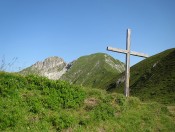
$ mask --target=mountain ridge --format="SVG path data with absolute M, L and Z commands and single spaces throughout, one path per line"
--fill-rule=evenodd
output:
M 96 53 L 88 55 L 82 56 L 75 60 L 69 63 L 66 63 L 62 58 L 56 57 L 51 57 L 47 58 L 43 61 L 39 61 L 27 68 L 19 72 L 24 75 L 29 74 L 36 74 L 42 76 L 49 77 L 47 78 L 56 80 L 59 79 L 67 81 L 74 84 L 79 84 L 85 86 L 100 87 L 115 75 L 123 72 L 124 70 L 124 63 L 121 62 L 104 53 Z M 108 76 L 104 77 L 105 73 Z

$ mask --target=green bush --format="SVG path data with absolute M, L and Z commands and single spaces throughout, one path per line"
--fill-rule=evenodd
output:
M 10 104 L 9 105 L 8 101 L 4 103 L 8 103 L 4 105 L 3 104 L 0 105 L 2 105 L 0 108 L 0 130 L 6 130 L 4 129 L 11 127 L 9 128 L 14 128 L 16 126 L 21 122 L 22 122 L 23 117 L 22 112 L 23 111 L 19 111 L 21 110 L 16 107 L 12 105 L 14 104 Z M 4 107 L 4 109 L 2 108 L 2 107 Z
M 26 100 L 27 103 L 29 107 L 29 111 L 35 113 L 39 113 L 42 107 L 42 105 L 39 98 L 36 97 L 38 96 L 34 97 L 31 97 Z
M 59 108 L 54 106 L 55 105 L 56 105 L 63 108 L 75 108 L 81 105 L 85 97 L 85 93 L 82 89 L 81 91 L 81 87 L 72 85 L 68 84 L 70 83 L 59 81 L 55 81 L 33 75 L 30 75 L 26 77 L 29 84 L 29 90 L 36 89 L 40 90 L 42 94 L 47 96 L 44 100 L 45 104 L 46 102 L 45 106 L 49 108 L 54 109 Z
M 124 111 L 128 109 L 128 98 L 127 98 L 123 95 L 119 94 L 116 98 L 115 100 L 117 104 L 118 105 L 119 105 L 121 111 Z
M 72 86 L 72 87 L 71 89 L 70 85 L 66 84 L 67 85 L 62 85 L 60 89 L 60 94 L 61 92 L 60 96 L 62 104 L 62 107 L 65 108 L 75 108 L 81 105 L 83 102 L 85 98 L 85 93 L 84 91 L 79 88 L 81 87 Z
M 93 120 L 100 121 L 104 121 L 109 119 L 114 118 L 115 114 L 115 109 L 110 105 L 103 103 L 101 103 L 101 104 L 95 107 L 93 111 L 92 109 L 92 114 L 91 115 Z
M 141 103 L 139 99 L 135 97 L 130 97 L 128 100 L 128 106 L 133 108 L 137 108 Z
M 54 114 L 51 118 L 50 116 L 50 121 L 55 128 L 59 131 L 66 128 L 71 127 L 74 123 L 75 125 L 76 120 L 71 114 L 67 113 L 63 113 L 59 114 Z

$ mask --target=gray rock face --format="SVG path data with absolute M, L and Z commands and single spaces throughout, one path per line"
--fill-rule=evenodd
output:
M 57 57 L 50 57 L 48 58 L 47 58 L 43 61 L 39 61 L 30 67 L 20 72 L 25 73 L 32 73 L 47 77 L 50 79 L 51 79 L 55 80 L 60 78 L 67 70 L 66 66 L 67 66 L 66 62 L 63 62 L 65 61 L 61 58 Z

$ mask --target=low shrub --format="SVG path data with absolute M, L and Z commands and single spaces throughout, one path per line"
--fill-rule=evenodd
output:
M 100 121 L 104 121 L 109 119 L 114 118 L 115 114 L 115 109 L 110 105 L 103 103 L 100 104 L 93 109 L 91 115 L 93 120 Z
M 75 125 L 76 120 L 71 114 L 64 112 L 66 113 L 57 114 L 53 114 L 55 115 L 51 116 L 49 120 L 52 124 L 57 130 L 58 131 L 59 131 L 66 128 L 71 127 L 74 123 Z

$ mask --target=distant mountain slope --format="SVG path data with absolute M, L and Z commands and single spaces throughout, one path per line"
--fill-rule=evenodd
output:
M 175 48 L 173 48 L 160 53 L 150 57 L 131 67 L 130 84 L 130 92 L 132 96 L 136 96 L 143 100 L 152 100 L 167 104 L 169 103 L 174 104 L 175 104 Z M 111 91 L 123 92 L 124 90 L 123 85 L 124 87 L 124 73 L 119 76 L 114 77 L 108 84 L 108 90 Z
M 115 76 L 123 72 L 124 70 L 124 64 L 108 55 L 103 53 L 98 53 L 90 55 L 81 57 L 75 61 L 73 63 L 71 67 L 60 79 L 68 81 L 74 84 L 77 84 L 85 86 L 101 88 L 105 88 L 105 84 Z
M 64 61 L 64 60 L 58 57 L 51 57 L 47 58 L 43 61 L 39 61 L 33 65 L 19 72 L 22 74 L 36 74 L 42 76 L 48 77 L 50 79 L 59 79 L 66 71 L 67 70 L 66 67 L 67 64 Z
M 104 89 L 107 87 L 103 84 L 105 84 L 115 76 L 123 72 L 124 70 L 124 64 L 108 55 L 103 53 L 96 53 L 91 55 L 83 56 L 72 62 L 68 64 L 65 63 L 64 60 L 58 57 L 50 57 L 44 60 L 45 61 L 40 61 L 29 67 L 19 72 L 19 73 L 24 75 L 31 74 L 35 74 L 46 77 L 50 79 L 54 79 L 55 80 L 59 79 L 67 81 L 71 83 L 89 87 L 95 87 L 99 88 Z

